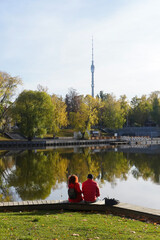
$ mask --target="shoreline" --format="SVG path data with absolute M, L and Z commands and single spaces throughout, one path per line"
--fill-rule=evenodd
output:
M 0 141 L 0 149 L 10 149 L 26 148 L 24 149 L 31 148 L 37 148 L 46 149 L 46 147 L 72 147 L 76 146 L 81 147 L 81 146 L 85 147 L 86 146 L 87 147 L 95 145 L 124 145 L 129 144 L 129 142 L 125 140 L 115 139 L 116 138 L 97 139 L 82 140 L 78 140 L 71 138 L 63 138 L 59 139 L 35 139 L 31 141 L 23 140 L 16 140 Z
M 14 212 L 23 211 L 46 210 L 48 211 L 53 210 L 57 210 L 78 211 L 88 211 L 109 212 L 110 214 L 128 217 L 129 218 L 135 218 L 141 220 L 149 219 L 156 222 L 160 223 L 160 210 L 153 209 L 139 206 L 125 203 L 120 203 L 116 205 L 112 206 L 106 206 L 104 201 L 100 201 L 93 203 L 88 204 L 81 202 L 83 203 L 69 203 L 68 201 L 64 201 L 58 200 L 60 201 L 46 200 L 39 200 L 35 201 L 31 201 L 9 202 L 0 202 L 0 212 L 5 212 L 10 211 Z
M 25 140 L 16 139 L 18 140 L 8 140 L 4 141 L 4 140 L 0 141 L 0 150 L 17 149 L 41 149 L 56 148 L 77 147 L 83 147 L 104 146 L 124 146 L 137 147 L 135 148 L 141 147 L 145 147 L 155 145 L 160 145 L 160 138 L 140 137 L 132 137 L 125 136 L 121 137 L 111 137 L 101 138 L 95 137 L 91 139 L 87 140 L 79 140 L 72 138 L 66 138 L 64 137 L 56 139 L 46 139 L 48 138 L 40 139 L 34 139 L 31 141 Z

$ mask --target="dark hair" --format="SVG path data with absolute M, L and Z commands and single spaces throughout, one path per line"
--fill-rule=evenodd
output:
M 71 175 L 70 177 L 69 175 L 69 184 L 73 183 L 73 185 L 76 181 L 76 176 L 75 175 Z
M 92 179 L 93 179 L 93 175 L 92 174 L 88 174 L 87 178 Z

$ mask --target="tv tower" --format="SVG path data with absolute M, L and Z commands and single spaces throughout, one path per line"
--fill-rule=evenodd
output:
M 93 51 L 93 36 L 92 39 L 92 58 L 91 71 L 91 75 L 92 77 L 91 82 L 92 96 L 94 99 L 94 72 L 95 68 L 94 64 Z

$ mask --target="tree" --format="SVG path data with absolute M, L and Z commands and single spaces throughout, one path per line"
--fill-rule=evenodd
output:
M 151 112 L 152 106 L 150 100 L 151 99 L 147 99 L 146 95 L 142 95 L 141 99 L 140 97 L 139 99 L 136 95 L 133 99 L 132 97 L 131 106 L 131 110 L 129 116 L 129 118 L 131 125 L 140 126 L 144 126 L 151 118 Z
M 70 112 L 78 112 L 80 108 L 81 98 L 80 94 L 79 96 L 76 90 L 71 88 L 70 90 L 69 88 L 69 92 L 67 95 L 66 93 L 65 102 L 67 106 L 68 107 L 66 109 L 69 116 Z
M 128 115 L 130 108 L 129 102 L 128 101 L 126 95 L 121 95 L 119 100 L 121 108 L 123 111 L 125 119 L 126 124 L 128 127 Z
M 160 124 L 160 99 L 159 101 L 158 97 L 154 97 L 152 104 L 152 112 L 151 112 L 153 120 L 158 124 Z
M 105 106 L 104 101 L 100 100 L 102 99 L 97 96 L 96 101 L 97 99 L 97 103 L 98 117 L 98 125 L 99 127 L 103 127 L 104 123 L 103 122 L 103 118 L 104 104 Z
M 53 105 L 51 101 L 51 98 L 47 93 L 43 92 L 34 91 L 30 91 L 24 90 L 19 96 L 15 102 L 13 108 L 12 107 L 13 118 L 16 122 L 22 134 L 28 138 L 28 140 L 32 140 L 34 136 L 43 136 L 46 132 L 52 128 L 53 120 L 54 109 Z
M 105 126 L 106 127 L 111 129 L 115 129 L 122 128 L 126 120 L 125 117 L 124 112 L 119 101 L 116 101 L 116 98 L 111 94 L 107 94 L 104 103 L 104 109 L 102 119 L 103 117 L 103 122 Z
M 92 125 L 95 125 L 98 121 L 98 109 L 97 111 L 98 104 L 98 100 L 89 95 L 85 95 L 87 96 L 83 97 L 81 102 L 79 111 L 77 112 L 71 112 L 70 115 L 70 121 L 75 130 L 79 131 L 82 133 L 82 137 L 83 139 L 87 130 L 89 131 L 90 130 Z
M 52 131 L 54 135 L 55 136 L 59 131 L 61 127 L 67 126 L 68 121 L 67 116 L 66 107 L 67 107 L 65 103 L 63 102 L 61 97 L 57 97 L 54 93 L 51 97 L 51 100 L 53 104 L 54 108 L 53 123 L 52 127 Z
M 48 87 L 40 85 L 39 83 L 37 86 L 37 90 L 41 92 L 46 92 L 47 94 L 48 90 Z
M 107 99 L 107 94 L 102 91 L 100 91 L 100 93 L 96 96 L 99 98 L 103 101 L 105 101 L 106 97 Z
M 12 97 L 14 96 L 18 85 L 22 84 L 22 82 L 20 78 L 18 77 L 11 77 L 8 73 L 4 72 L 0 72 L 0 119 L 1 125 L 3 129 L 4 130 L 5 130 L 8 117 L 8 111 L 10 104 L 11 106 Z
M 151 114 L 153 122 L 153 124 L 155 123 L 159 125 L 160 125 L 160 91 L 155 91 L 151 93 L 149 97 L 149 99 L 151 106 L 152 110 L 151 108 Z
M 149 97 L 149 98 L 152 102 L 154 98 L 159 98 L 160 96 L 160 91 L 154 91 L 153 93 L 152 91 Z

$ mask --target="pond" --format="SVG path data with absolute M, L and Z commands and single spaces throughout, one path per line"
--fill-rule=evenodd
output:
M 56 200 L 63 200 L 67 199 L 67 179 L 70 174 L 75 174 L 78 176 L 80 184 L 85 181 L 88 173 L 92 173 L 99 185 L 102 200 L 105 197 L 115 198 L 123 202 L 156 209 L 160 209 L 160 146 L 141 147 L 141 148 L 136 147 L 122 146 L 117 148 L 105 146 L 106 147 L 78 148 L 66 148 L 38 150 L 0 151 L 0 201 L 41 200 L 39 199 Z

